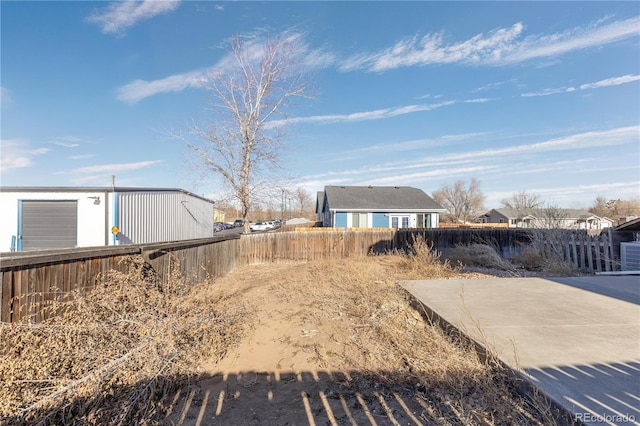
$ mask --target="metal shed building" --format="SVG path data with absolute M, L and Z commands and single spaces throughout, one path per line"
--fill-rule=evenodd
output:
M 213 233 L 214 207 L 213 201 L 181 189 L 139 188 L 38 187 L 0 187 L 0 251 L 16 251 L 147 243 L 211 237 Z

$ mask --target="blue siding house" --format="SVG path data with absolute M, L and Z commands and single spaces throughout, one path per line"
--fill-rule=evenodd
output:
M 316 211 L 324 227 L 345 228 L 437 228 L 439 223 L 439 215 L 446 210 L 420 189 L 410 187 L 390 186 L 325 186 L 324 191 L 318 192 Z

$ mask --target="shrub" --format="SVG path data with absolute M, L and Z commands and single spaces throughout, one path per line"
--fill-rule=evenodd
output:
M 516 269 L 509 261 L 504 259 L 493 246 L 486 244 L 475 243 L 468 245 L 458 245 L 446 253 L 447 257 L 450 261 L 457 262 L 466 266 L 472 266 L 490 269 L 496 269 L 515 273 Z

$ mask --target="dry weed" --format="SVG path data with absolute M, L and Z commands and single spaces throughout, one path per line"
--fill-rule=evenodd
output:
M 579 273 L 574 266 L 560 258 L 546 254 L 542 251 L 538 250 L 534 247 L 525 249 L 516 255 L 512 256 L 511 260 L 516 264 L 520 265 L 524 269 L 528 271 L 533 271 L 543 273 L 549 275 L 570 276 L 574 276 Z
M 164 416 L 162 401 L 170 389 L 177 386 L 176 377 L 184 379 L 194 375 L 196 366 L 203 359 L 220 358 L 241 335 L 246 325 L 247 304 L 226 302 L 211 282 L 189 287 L 176 272 L 167 284 L 160 283 L 153 274 L 149 274 L 141 258 L 129 258 L 127 273 L 112 271 L 99 287 L 85 295 L 76 293 L 70 300 L 47 306 L 60 314 L 40 324 L 3 324 L 0 328 L 0 416 L 12 424 L 68 424 L 72 418 L 74 423 L 99 424 L 130 424 L 135 418 L 147 421 Z
M 206 358 L 215 363 L 252 327 L 259 310 L 264 310 L 262 318 L 283 311 L 288 321 L 309 332 L 304 345 L 283 338 L 282 344 L 298 345 L 321 369 L 360 373 L 349 386 L 357 393 L 359 387 L 393 386 L 400 387 L 439 413 L 450 413 L 455 424 L 550 424 L 539 407 L 534 407 L 516 395 L 506 374 L 481 360 L 473 349 L 451 339 L 438 327 L 428 324 L 413 307 L 405 292 L 394 284 L 401 279 L 454 277 L 461 273 L 422 240 L 415 240 L 409 254 L 398 253 L 361 259 L 343 259 L 294 265 L 264 265 L 240 268 L 215 283 L 187 286 L 177 274 L 168 287 L 146 272 L 141 259 L 132 259 L 129 273 L 111 273 L 99 289 L 52 308 L 61 310 L 63 314 L 40 325 L 8 325 L 0 328 L 0 415 L 15 423 L 66 424 L 158 424 L 166 413 L 166 397 L 179 383 L 177 378 L 186 379 L 195 375 L 197 365 Z M 250 299 L 261 298 L 250 305 Z
M 504 259 L 492 245 L 481 243 L 474 243 L 469 245 L 459 245 L 448 251 L 446 257 L 451 261 L 467 266 L 474 266 L 489 269 L 495 269 L 508 272 L 513 275 L 517 275 L 516 268 L 508 260 Z
M 410 278 L 420 271 L 428 271 L 435 278 L 449 277 L 459 273 L 419 242 L 412 253 L 370 257 L 366 259 L 356 259 L 314 262 L 281 271 L 268 282 L 278 281 L 278 285 L 271 284 L 273 298 L 286 298 L 287 305 L 303 307 L 303 312 L 290 315 L 290 320 L 300 319 L 300 325 L 329 335 L 330 343 L 314 346 L 317 367 L 334 371 L 356 371 L 367 380 L 351 384 L 354 388 L 375 386 L 375 383 L 411 389 L 415 398 L 422 398 L 434 407 L 447 407 L 465 424 L 553 424 L 541 420 L 544 416 L 516 394 L 506 373 L 482 361 L 474 349 L 461 342 L 455 343 L 438 327 L 427 323 L 413 307 L 405 292 L 395 284 L 397 280 Z M 417 258 L 428 259 L 427 269 Z
M 441 259 L 441 253 L 433 248 L 433 245 L 428 243 L 422 236 L 419 235 L 414 237 L 406 253 L 397 251 L 392 254 L 397 258 L 396 264 L 397 268 L 396 273 L 402 275 L 402 279 L 428 279 L 449 278 L 458 274 L 460 269 L 459 265 L 453 266 L 448 259 Z

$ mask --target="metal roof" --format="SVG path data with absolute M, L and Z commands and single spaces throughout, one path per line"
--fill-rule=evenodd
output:
M 356 210 L 379 211 L 407 210 L 418 211 L 444 211 L 445 209 L 436 202 L 422 190 L 416 188 L 403 186 L 326 186 L 324 190 L 325 199 L 330 210 Z
M 35 186 L 0 186 L 0 192 L 84 192 L 179 192 L 194 197 L 198 198 L 211 203 L 215 203 L 215 201 L 183 189 L 175 188 L 157 188 L 135 187 L 57 187 Z

